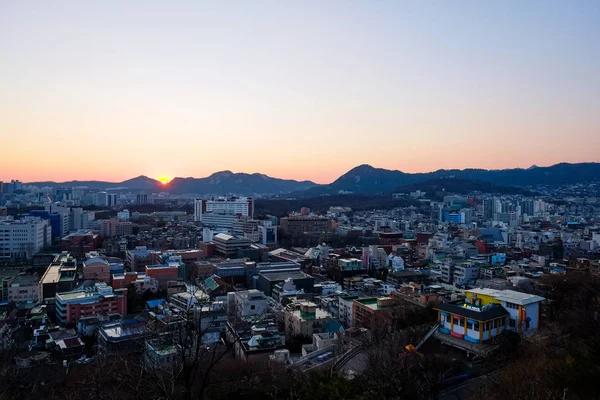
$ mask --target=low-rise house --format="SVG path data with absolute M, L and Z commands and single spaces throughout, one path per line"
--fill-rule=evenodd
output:
M 281 350 L 285 348 L 285 334 L 279 330 L 279 326 L 273 319 L 267 318 L 262 318 L 259 322 L 252 318 L 248 321 L 244 321 L 228 322 L 226 336 L 228 342 L 233 344 L 235 356 L 248 363 L 255 363 L 266 362 L 277 350 Z

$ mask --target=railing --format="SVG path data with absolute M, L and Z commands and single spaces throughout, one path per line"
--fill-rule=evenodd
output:
M 418 346 L 415 347 L 417 351 L 435 332 L 439 327 L 439 323 L 437 323 L 431 328 L 423 338 L 417 345 Z

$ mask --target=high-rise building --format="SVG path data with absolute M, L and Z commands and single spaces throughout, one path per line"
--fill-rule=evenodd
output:
M 485 199 L 483 202 L 483 215 L 484 219 L 488 220 L 493 218 L 495 209 L 495 200 L 493 199 Z
M 521 203 L 521 212 L 522 214 L 526 214 L 529 216 L 533 216 L 534 214 L 534 200 L 532 199 L 526 199 L 528 200 L 523 200 Z
M 98 192 L 96 195 L 96 200 L 95 205 L 99 206 L 110 207 L 115 207 L 117 204 L 117 196 L 116 194 L 112 194 L 105 192 Z
M 144 204 L 148 204 L 148 195 L 143 193 L 141 194 L 137 194 L 136 200 L 136 204 L 140 204 L 138 205 Z
M 0 220 L 0 256 L 0 260 L 8 261 L 32 259 L 33 255 L 45 247 L 50 246 L 52 237 L 49 221 L 41 218 L 33 217 L 25 217 L 19 220 L 15 220 L 8 216 L 7 218 Z
M 213 213 L 220 213 L 253 217 L 254 215 L 254 203 L 252 197 L 220 197 L 209 200 L 197 199 L 195 201 L 194 217 L 195 221 L 202 221 L 204 214 Z

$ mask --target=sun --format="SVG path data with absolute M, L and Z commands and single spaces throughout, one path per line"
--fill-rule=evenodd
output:
M 167 185 L 170 181 L 172 179 L 163 175 L 158 178 L 159 182 L 163 185 Z

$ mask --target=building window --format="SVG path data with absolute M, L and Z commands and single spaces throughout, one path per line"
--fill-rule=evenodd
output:
M 509 325 L 511 328 L 515 328 L 516 326 L 516 322 L 515 320 L 511 318 L 509 321 Z
M 516 309 L 517 309 L 520 307 L 516 304 L 507 302 L 506 305 L 507 308 Z
M 467 329 L 473 329 L 473 324 L 471 322 L 467 322 Z

